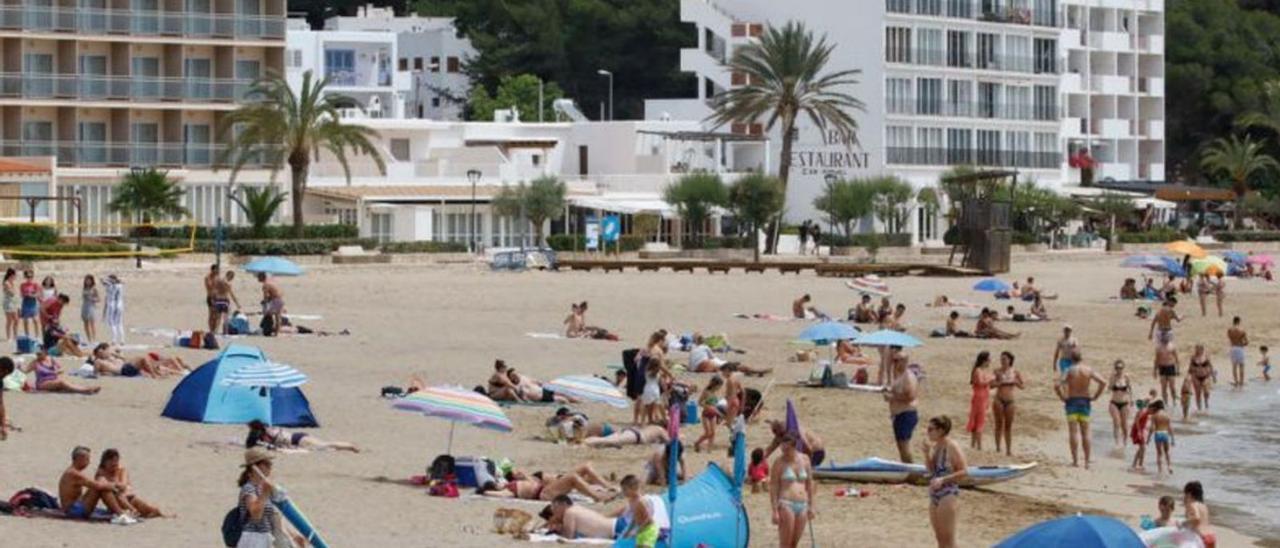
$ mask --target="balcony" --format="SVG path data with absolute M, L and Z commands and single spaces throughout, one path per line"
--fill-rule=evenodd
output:
M 1141 132 L 1141 138 L 1152 140 L 1163 140 L 1165 132 L 1164 124 L 1164 120 L 1147 120 L 1140 123 L 1139 127 Z
M 949 166 L 961 164 L 989 167 L 1011 167 L 1037 169 L 1057 169 L 1061 167 L 1061 154 L 1057 152 L 1040 152 L 988 149 L 925 147 L 886 147 L 886 163 L 892 165 L 908 165 Z
M 1127 94 L 1131 92 L 1131 78 L 1125 76 L 1111 75 L 1098 75 L 1094 74 L 1091 79 L 1091 88 L 1094 92 L 1114 95 Z
M 891 96 L 886 98 L 886 112 L 891 115 L 932 116 L 1053 122 L 1058 121 L 1057 103 L 1042 104 L 1033 102 L 1013 101 L 969 101 L 943 100 L 939 97 L 922 100 L 914 96 Z
M 0 151 L 5 156 L 55 156 L 60 167 L 121 167 L 144 166 L 179 166 L 201 168 L 232 165 L 230 161 L 224 162 L 222 156 L 228 148 L 225 144 L 118 142 L 52 141 L 0 141 Z M 266 154 L 256 154 L 245 166 L 252 167 L 264 167 L 266 163 Z
M 1060 90 L 1064 93 L 1082 93 L 1087 91 L 1083 83 L 1083 78 L 1081 74 L 1077 72 L 1068 72 L 1060 75 L 1059 82 Z
M 1138 92 L 1155 97 L 1164 97 L 1164 78 L 1138 78 Z
M 392 76 L 390 72 L 367 71 L 356 71 L 337 70 L 327 72 L 330 87 L 383 87 L 390 88 L 392 84 Z
M 1042 74 L 1058 74 L 1060 70 L 1055 55 L 1040 55 L 998 54 L 992 51 L 974 51 L 960 52 L 934 48 L 914 48 L 909 51 L 886 52 L 886 62 L 922 65 L 995 71 Z
M 999 4 L 990 0 L 935 0 L 931 2 L 921 2 L 917 0 L 885 0 L 887 13 L 931 17 L 975 20 L 994 23 L 1058 27 L 1057 11 L 1048 9 L 1035 10 Z
M 1124 138 L 1130 136 L 1129 128 L 1129 124 L 1128 120 L 1109 118 L 1099 118 L 1093 120 L 1092 125 L 1097 135 L 1106 138 Z
M 0 73 L 0 97 L 32 99 L 113 100 L 136 102 L 175 101 L 180 102 L 221 102 L 232 103 L 242 98 L 249 89 L 253 81 L 247 80 L 201 78 L 174 78 L 134 76 L 16 73 Z
M 1160 54 L 1164 52 L 1164 35 L 1149 35 L 1147 36 L 1142 36 L 1139 41 L 1141 50 L 1144 52 Z
M 1067 117 L 1061 119 L 1061 127 L 1060 132 L 1062 137 L 1073 138 L 1083 137 L 1087 131 L 1087 126 L 1085 118 L 1075 117 Z
M 1110 51 L 1128 51 L 1132 49 L 1131 39 L 1129 34 L 1125 33 L 1115 32 L 1093 31 L 1088 34 L 1089 41 L 1092 48 Z
M 0 5 L 0 30 L 35 32 L 51 32 L 93 35 L 114 34 L 134 36 L 176 36 L 205 39 L 222 39 L 283 40 L 285 36 L 285 17 L 260 16 L 143 10 L 120 10 L 30 5 Z
M 1127 181 L 1135 178 L 1132 172 L 1132 167 L 1129 163 L 1101 161 L 1095 172 L 1095 181 L 1109 178 L 1118 181 Z

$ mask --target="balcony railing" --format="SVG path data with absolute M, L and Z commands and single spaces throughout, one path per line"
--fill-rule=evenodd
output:
M 120 142 L 50 141 L 23 140 L 19 141 L 0 141 L 0 151 L 6 156 L 55 156 L 59 167 L 96 167 L 171 166 L 202 167 L 228 166 L 232 162 L 224 162 L 222 158 L 228 147 L 224 144 Z M 266 160 L 266 154 L 254 153 L 245 166 L 261 168 Z M 271 147 L 262 147 L 264 152 Z
M 1041 74 L 1058 74 L 1060 70 L 1055 55 L 1048 53 L 1041 55 L 1009 54 L 998 54 L 993 52 L 970 49 L 962 50 L 949 50 L 929 48 L 912 48 L 908 50 L 886 50 L 886 62 L 936 66 L 947 66 L 953 68 L 969 68 L 983 70 Z
M 1057 152 L 1040 152 L 991 149 L 924 147 L 886 147 L 886 160 L 887 164 L 911 165 L 947 166 L 961 164 L 995 167 L 1040 168 L 1044 169 L 1059 168 L 1061 164 L 1061 154 Z
M 244 98 L 252 84 L 251 80 L 200 78 L 178 78 L 106 75 L 15 73 L 0 73 L 0 97 L 9 97 L 37 99 L 118 100 L 135 102 L 178 101 L 189 102 L 194 101 L 233 102 Z
M 988 22 L 1053 27 L 1058 27 L 1058 14 L 1054 9 L 1014 6 L 1010 1 L 988 0 L 885 0 L 887 13 L 976 20 Z M 1027 1 L 1028 7 L 1033 2 Z
M 906 97 L 891 96 L 886 98 L 886 109 L 891 114 L 1016 120 L 1055 121 L 1059 120 L 1057 104 L 1038 104 L 1033 102 L 1011 101 L 958 101 L 937 99 L 921 101 L 919 97 L 912 96 Z
M 2 5 L 0 9 L 0 29 L 36 32 L 64 32 L 96 35 L 105 34 L 120 34 L 138 36 L 180 36 L 192 38 L 229 39 L 263 39 L 282 40 L 285 36 L 286 19 L 282 16 L 269 16 L 140 10 L 122 10 L 30 5 Z

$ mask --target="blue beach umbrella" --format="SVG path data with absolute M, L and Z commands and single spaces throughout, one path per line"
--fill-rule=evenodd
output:
M 910 348 L 922 346 L 923 343 L 918 339 L 905 333 L 885 329 L 861 336 L 854 340 L 855 344 L 866 346 L 896 346 L 904 348 Z
M 1150 269 L 1161 268 L 1164 266 L 1166 257 L 1160 255 L 1150 254 L 1138 254 L 1128 256 L 1122 261 L 1121 266 L 1131 268 L 1146 268 Z
M 1138 534 L 1123 522 L 1109 517 L 1085 515 L 1077 515 L 1043 522 L 1027 528 L 997 544 L 995 548 L 1077 548 L 1087 546 L 1093 548 L 1144 548 L 1144 544 Z
M 987 278 L 976 283 L 973 287 L 973 290 L 987 292 L 995 292 L 1008 291 L 1011 287 L 1008 283 L 996 278 Z
M 1170 257 L 1161 257 L 1163 265 L 1151 269 L 1153 270 L 1166 273 L 1178 277 L 1185 277 L 1186 273 L 1180 261 Z
M 1229 263 L 1240 265 L 1244 265 L 1248 259 L 1248 255 L 1246 253 L 1236 250 L 1229 250 L 1222 253 L 1222 257 Z
M 244 265 L 243 269 L 252 273 L 264 273 L 276 276 L 298 276 L 302 275 L 304 271 L 301 267 L 289 260 L 282 257 L 270 256 L 257 258 Z
M 854 339 L 858 336 L 859 332 L 857 328 L 851 325 L 834 321 L 827 321 L 810 326 L 803 330 L 798 336 L 798 340 L 809 341 L 818 344 L 826 344 L 833 341 Z

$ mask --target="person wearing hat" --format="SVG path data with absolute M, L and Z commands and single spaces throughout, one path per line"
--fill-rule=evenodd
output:
M 236 548 L 273 548 L 276 534 L 286 531 L 279 515 L 270 502 L 276 488 L 269 478 L 273 467 L 274 455 L 263 447 L 254 447 L 245 451 L 243 468 L 238 481 L 240 488 L 238 508 L 242 526 L 242 532 Z M 306 547 L 306 540 L 295 532 L 287 531 L 294 545 L 300 548 Z

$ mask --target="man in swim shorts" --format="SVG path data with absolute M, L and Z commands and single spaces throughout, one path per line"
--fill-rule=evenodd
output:
M 1069 444 L 1072 457 L 1073 466 L 1078 466 L 1078 448 L 1083 445 L 1085 468 L 1089 467 L 1091 448 L 1089 433 L 1089 424 L 1092 402 L 1100 397 L 1107 386 L 1106 380 L 1089 366 L 1077 360 L 1059 383 L 1055 384 L 1055 392 L 1064 404 L 1069 433 Z M 1090 394 L 1090 384 L 1096 384 L 1097 388 Z
M 1159 311 L 1156 312 L 1150 325 L 1148 337 L 1149 340 L 1155 340 L 1157 344 L 1165 344 L 1173 342 L 1172 322 L 1176 321 L 1180 322 L 1182 318 L 1177 313 L 1175 309 L 1177 304 L 1177 297 L 1169 296 L 1164 301 Z M 1157 333 L 1159 337 L 1153 338 Z
M 1245 363 L 1246 359 L 1245 348 L 1249 343 L 1248 336 L 1245 330 L 1241 326 L 1241 318 L 1237 316 L 1233 318 L 1232 325 L 1228 330 L 1227 334 L 1230 344 L 1230 359 L 1232 366 L 1232 385 L 1238 387 L 1243 387 L 1245 379 Z
M 907 370 L 907 359 L 905 355 L 895 355 L 893 363 L 894 380 L 885 390 L 884 398 L 888 402 L 895 442 L 899 451 L 900 460 L 905 463 L 912 463 L 910 443 L 919 418 L 916 406 L 918 402 L 918 382 L 914 375 Z
M 1050 369 L 1054 371 L 1059 375 L 1064 375 L 1071 366 L 1073 362 L 1073 358 L 1079 350 L 1078 340 L 1073 337 L 1073 330 L 1072 326 L 1068 324 L 1063 327 L 1063 336 L 1057 341 L 1053 357 L 1053 364 Z
M 124 512 L 118 498 L 126 488 L 111 481 L 97 480 L 85 473 L 91 461 L 90 451 L 87 447 L 79 446 L 72 451 L 72 464 L 63 473 L 59 481 L 59 504 L 67 518 L 85 520 L 92 518 L 100 501 L 106 505 L 113 516 L 111 523 L 119 525 L 131 525 L 138 521 Z
M 616 518 L 606 516 L 586 507 L 575 505 L 572 499 L 567 495 L 559 495 L 553 499 L 550 506 L 551 510 L 551 518 L 547 521 L 557 525 L 554 529 L 559 535 L 567 539 L 575 540 L 580 539 L 614 539 Z
M 210 266 L 210 270 L 203 279 L 203 283 L 206 295 L 205 301 L 207 312 L 207 319 L 209 332 L 217 333 L 216 332 L 218 314 L 215 309 L 215 300 L 216 286 L 220 279 L 220 269 L 219 265 L 215 264 Z
M 1175 386 L 1178 374 L 1180 359 L 1174 346 L 1171 342 L 1157 345 L 1155 353 L 1153 372 L 1153 379 L 1158 380 L 1161 390 L 1161 398 L 1168 402 L 1177 402 L 1177 391 Z

